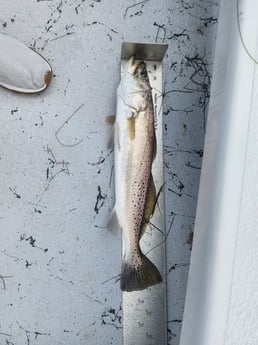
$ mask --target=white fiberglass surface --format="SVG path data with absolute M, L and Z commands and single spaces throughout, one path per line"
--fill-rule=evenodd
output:
M 180 344 L 210 345 L 257 344 L 258 338 L 254 325 L 257 319 L 257 294 L 255 289 L 258 285 L 258 277 L 253 259 L 257 256 L 257 238 L 256 223 L 251 215 L 257 212 L 257 190 L 255 180 L 257 168 L 256 152 L 257 140 L 256 124 L 257 104 L 255 97 L 257 93 L 257 66 L 254 60 L 257 60 L 258 35 L 255 15 L 258 3 L 240 0 L 238 13 L 235 1 L 223 1 L 221 5 L 215 55 L 212 86 L 199 195 L 195 227 L 195 235 L 189 276 L 182 334 Z M 251 183 L 255 183 L 251 193 L 246 193 Z

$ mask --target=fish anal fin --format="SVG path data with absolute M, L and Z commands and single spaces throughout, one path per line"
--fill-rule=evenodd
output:
M 114 208 L 111 213 L 111 215 L 107 225 L 107 229 L 114 235 L 117 235 L 120 229 L 119 221 L 118 218 L 117 213 L 115 209 L 116 208 Z
M 146 230 L 148 222 L 153 214 L 155 209 L 156 199 L 156 190 L 152 175 L 151 173 L 150 178 L 149 186 L 148 188 L 146 202 L 144 211 L 143 222 L 141 230 L 141 237 L 142 237 Z
M 137 266 L 130 262 L 123 261 L 122 265 L 122 269 L 120 283 L 121 290 L 129 292 L 135 291 L 139 291 L 162 282 L 162 278 L 160 273 L 156 266 L 145 256 L 141 254 L 140 264 L 137 260 Z

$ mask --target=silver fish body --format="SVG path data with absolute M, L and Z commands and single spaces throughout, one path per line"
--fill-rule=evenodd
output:
M 158 270 L 141 251 L 139 242 L 146 228 L 149 219 L 154 210 L 156 199 L 155 187 L 153 181 L 151 172 L 152 164 L 155 153 L 156 139 L 155 139 L 154 116 L 152 94 L 145 63 L 143 62 L 135 62 L 133 56 L 128 62 L 117 91 L 117 110 L 115 124 L 114 146 L 115 158 L 115 194 L 116 200 L 113 215 L 122 229 L 123 237 L 123 257 L 121 277 L 121 289 L 124 291 L 130 291 L 141 290 L 158 283 L 162 280 Z

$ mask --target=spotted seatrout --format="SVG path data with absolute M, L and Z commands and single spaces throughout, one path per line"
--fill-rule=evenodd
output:
M 119 86 L 117 92 L 117 111 L 114 126 L 115 179 L 115 204 L 108 227 L 113 230 L 118 227 L 122 228 L 123 238 L 123 253 L 121 279 L 121 289 L 124 291 L 132 291 L 141 290 L 158 283 L 162 281 L 161 275 L 153 263 L 142 253 L 139 242 L 144 233 L 148 222 L 154 210 L 156 201 L 156 192 L 151 172 L 152 164 L 155 155 L 156 145 L 154 122 L 154 114 L 151 87 L 149 81 L 146 65 L 143 61 L 137 63 L 132 56 L 127 64 Z

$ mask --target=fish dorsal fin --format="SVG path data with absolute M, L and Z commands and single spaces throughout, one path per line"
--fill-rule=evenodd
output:
M 146 201 L 143 218 L 141 233 L 141 237 L 142 237 L 146 230 L 148 222 L 153 214 L 155 209 L 156 197 L 156 190 L 152 175 L 151 173 L 150 178 L 149 186 L 148 188 Z

